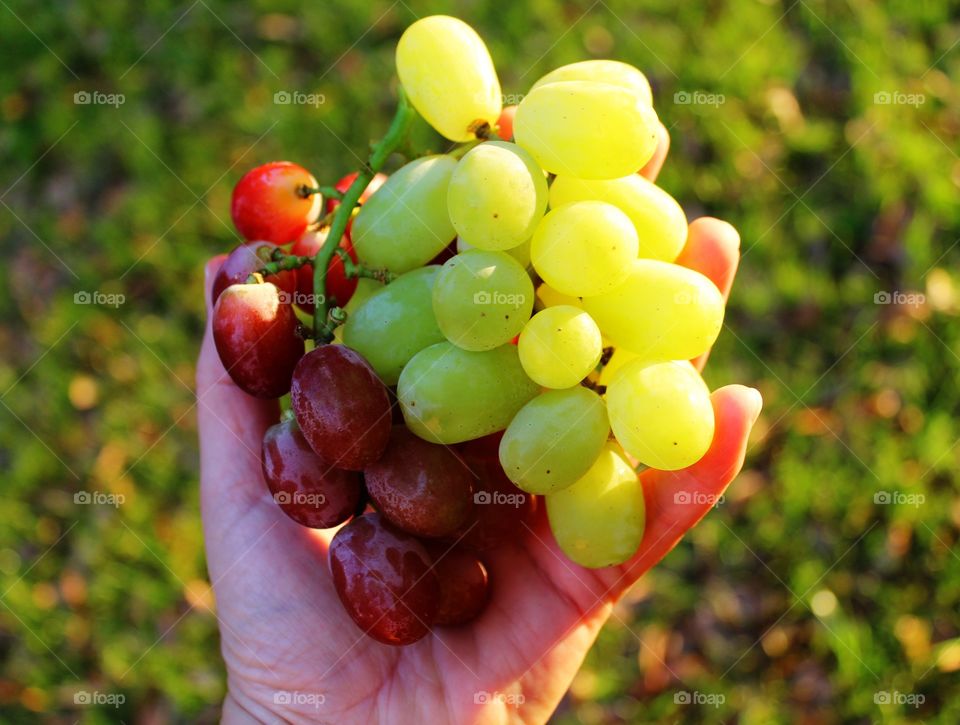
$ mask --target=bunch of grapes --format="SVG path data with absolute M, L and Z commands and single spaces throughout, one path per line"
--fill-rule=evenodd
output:
M 396 51 L 400 103 L 392 125 L 362 170 L 324 188 L 301 166 L 278 161 L 250 171 L 233 190 L 232 215 L 247 243 L 233 250 L 214 281 L 213 337 L 224 366 L 238 386 L 255 397 L 277 398 L 290 393 L 290 412 L 263 437 L 262 463 L 265 482 L 283 511 L 302 526 L 338 529 L 329 548 L 329 566 L 342 604 L 360 628 L 382 642 L 408 645 L 438 626 L 461 625 L 480 615 L 488 596 L 489 578 L 483 552 L 524 536 L 526 521 L 541 504 L 562 552 L 581 566 L 602 567 L 623 563 L 639 550 L 646 514 L 638 467 L 677 471 L 703 457 L 714 435 L 714 416 L 707 386 L 689 361 L 707 351 L 720 332 L 724 311 L 723 295 L 707 277 L 674 263 L 687 238 L 686 215 L 672 197 L 637 173 L 657 150 L 659 123 L 646 77 L 633 66 L 606 59 L 559 67 L 536 82 L 518 106 L 505 108 L 490 53 L 474 30 L 456 18 L 432 15 L 405 30 Z M 378 172 L 404 139 L 416 112 L 455 146 L 447 153 L 414 158 L 388 178 Z

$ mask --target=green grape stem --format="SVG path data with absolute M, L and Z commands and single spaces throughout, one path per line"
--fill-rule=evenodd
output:
M 398 107 L 387 132 L 381 140 L 373 145 L 367 162 L 343 196 L 335 211 L 328 236 L 313 260 L 314 276 L 314 291 L 317 301 L 314 312 L 314 335 L 318 342 L 330 342 L 333 338 L 333 320 L 328 320 L 330 309 L 326 292 L 326 277 L 329 264 L 337 250 L 349 220 L 364 190 L 389 157 L 405 140 L 416 112 L 408 100 L 402 86 L 398 86 Z
M 396 279 L 396 275 L 386 269 L 372 269 L 354 262 L 347 251 L 340 246 L 334 251 L 342 261 L 344 268 L 346 278 L 364 278 L 373 279 L 385 284 L 389 283 Z
M 297 269 L 305 265 L 313 263 L 312 257 L 307 256 L 287 255 L 278 249 L 273 253 L 273 260 L 264 264 L 264 266 L 248 276 L 246 283 L 253 283 L 258 282 L 270 275 L 276 274 L 282 271 Z M 258 274 L 260 277 L 259 281 L 257 278 Z

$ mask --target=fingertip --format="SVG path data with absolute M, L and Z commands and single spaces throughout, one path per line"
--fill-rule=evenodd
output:
M 717 245 L 727 249 L 739 250 L 741 241 L 739 233 L 733 225 L 723 220 L 714 217 L 705 216 L 696 219 L 689 224 L 691 233 L 706 235 L 712 237 Z
M 655 181 L 664 163 L 669 151 L 670 143 L 670 138 L 669 133 L 665 126 L 660 121 L 658 129 L 658 146 L 651 158 L 638 173 L 646 178 L 651 182 Z

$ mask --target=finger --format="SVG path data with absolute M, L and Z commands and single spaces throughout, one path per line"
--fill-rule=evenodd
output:
M 621 568 L 622 577 L 614 594 L 619 594 L 664 557 L 691 528 L 708 513 L 720 496 L 742 468 L 750 431 L 762 408 L 762 399 L 758 390 L 738 385 L 732 385 L 716 390 L 712 396 L 716 425 L 714 438 L 708 452 L 696 464 L 679 471 L 660 471 L 649 469 L 641 476 L 646 504 L 646 528 L 640 549 L 635 557 Z
M 659 140 L 657 148 L 653 156 L 642 169 L 638 172 L 650 181 L 655 181 L 663 165 L 669 150 L 670 144 L 669 132 L 661 122 L 658 129 Z
M 693 221 L 689 226 L 687 243 L 677 259 L 676 263 L 704 274 L 716 285 L 723 297 L 724 303 L 727 301 L 738 266 L 740 254 L 740 238 L 735 228 L 726 222 L 710 217 L 703 217 Z M 709 354 L 708 352 L 691 361 L 698 370 L 702 370 Z
M 227 504 L 243 507 L 261 498 L 266 490 L 260 475 L 260 453 L 263 435 L 266 429 L 279 419 L 279 407 L 277 401 L 260 400 L 246 394 L 235 385 L 223 367 L 213 341 L 211 320 L 212 316 L 211 293 L 212 282 L 223 259 L 222 255 L 211 260 L 206 264 L 204 297 L 206 302 L 207 322 L 196 373 L 198 417 L 201 467 L 201 498 L 205 510 L 214 510 Z

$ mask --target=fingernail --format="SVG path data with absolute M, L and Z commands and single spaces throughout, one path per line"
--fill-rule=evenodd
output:
M 751 410 L 750 417 L 751 426 L 755 423 L 759 416 L 763 405 L 763 401 L 761 393 L 756 388 L 747 388 L 747 394 L 750 399 L 749 410 Z

